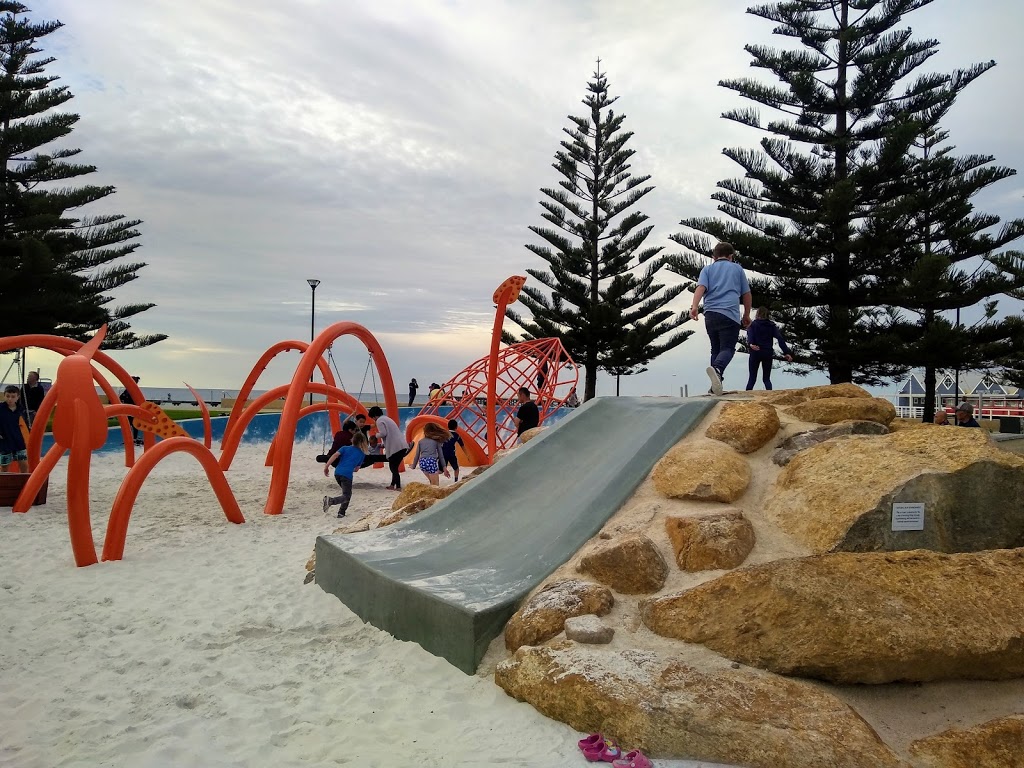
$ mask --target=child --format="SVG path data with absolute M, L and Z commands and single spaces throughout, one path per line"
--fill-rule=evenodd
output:
M 791 362 L 793 358 L 779 329 L 769 318 L 769 310 L 765 307 L 759 307 L 756 313 L 756 318 L 747 329 L 747 339 L 750 351 L 748 364 L 749 368 L 749 374 L 746 390 L 753 390 L 759 366 L 763 369 L 763 380 L 766 390 L 772 390 L 772 384 L 770 378 L 774 353 L 773 348 L 773 341 L 777 339 L 786 361 Z
M 4 392 L 5 403 L 0 408 L 0 470 L 7 472 L 13 472 L 12 466 L 16 460 L 20 472 L 25 473 L 29 472 L 27 452 L 22 429 L 24 419 L 21 411 L 18 406 L 20 394 L 19 388 L 15 385 L 6 385 Z
M 442 445 L 451 437 L 447 430 L 432 422 L 428 422 L 423 429 L 423 437 L 418 441 L 414 458 L 414 465 L 418 466 L 428 479 L 430 485 L 439 485 L 439 472 L 443 472 L 446 478 L 451 476 L 446 464 Z
M 326 463 L 329 456 L 337 452 L 342 448 L 352 444 L 352 437 L 357 429 L 356 421 L 346 420 L 343 424 L 341 430 L 335 433 L 332 445 L 330 449 L 327 453 L 316 456 L 316 461 L 322 463 Z M 336 459 L 334 466 L 338 463 Z
M 454 482 L 459 482 L 459 467 L 456 449 L 456 445 L 464 446 L 464 442 L 457 432 L 458 425 L 458 421 L 453 419 L 448 421 L 448 429 L 451 436 L 443 442 L 442 451 L 445 462 L 453 469 L 454 478 Z
M 324 496 L 323 503 L 323 510 L 325 514 L 329 512 L 330 505 L 339 504 L 338 518 L 345 517 L 351 498 L 352 493 L 353 473 L 358 470 L 364 459 L 369 444 L 365 435 L 357 431 L 352 437 L 351 445 L 344 446 L 330 455 L 324 468 L 324 473 L 327 477 L 332 462 L 337 458 L 337 464 L 335 468 L 335 478 L 342 491 L 342 495 L 337 497 Z

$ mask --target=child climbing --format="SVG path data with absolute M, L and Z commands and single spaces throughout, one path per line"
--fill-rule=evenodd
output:
M 459 424 L 457 420 L 452 419 L 448 421 L 448 429 L 451 436 L 443 442 L 442 451 L 445 462 L 450 466 L 453 471 L 453 478 L 455 482 L 459 482 L 459 467 L 456 446 L 464 446 L 464 443 L 457 431 Z
M 323 496 L 323 509 L 325 514 L 329 512 L 330 506 L 339 505 L 338 518 L 345 517 L 351 500 L 353 476 L 364 460 L 368 446 L 368 441 L 365 435 L 357 431 L 352 437 L 350 445 L 344 446 L 330 455 L 324 468 L 324 476 L 328 475 L 332 463 L 337 459 L 337 464 L 335 468 L 335 478 L 343 493 L 336 497 Z
M 424 425 L 423 436 L 417 443 L 414 459 L 414 463 L 426 476 L 431 485 L 439 485 L 439 473 L 443 472 L 446 477 L 450 477 L 443 452 L 443 445 L 450 437 L 450 432 L 439 425 L 431 422 Z
M 777 325 L 769 319 L 769 310 L 765 307 L 759 307 L 756 312 L 756 318 L 749 326 L 747 330 L 747 339 L 750 351 L 748 364 L 749 368 L 749 374 L 746 390 L 753 390 L 759 366 L 763 371 L 762 379 L 766 390 L 772 390 L 771 373 L 774 354 L 773 342 L 777 339 L 786 361 L 792 362 L 793 357 Z

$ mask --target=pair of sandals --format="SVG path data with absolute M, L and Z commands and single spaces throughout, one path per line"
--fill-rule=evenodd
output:
M 639 750 L 633 750 L 624 754 L 614 739 L 606 738 L 601 733 L 594 733 L 586 738 L 579 741 L 578 745 L 586 759 L 591 762 L 609 762 L 616 768 L 652 768 L 652 762 Z

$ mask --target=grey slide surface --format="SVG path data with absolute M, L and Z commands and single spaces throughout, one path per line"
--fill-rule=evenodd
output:
M 316 582 L 364 620 L 402 640 L 413 641 L 472 675 L 491 642 L 501 631 L 524 597 L 595 534 L 634 492 L 660 458 L 704 417 L 717 401 L 712 398 L 605 397 L 593 399 L 453 494 L 425 511 L 392 526 L 357 534 L 320 536 L 316 542 Z

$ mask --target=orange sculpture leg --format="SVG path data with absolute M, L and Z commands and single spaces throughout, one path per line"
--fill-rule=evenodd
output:
M 67 478 L 67 495 L 69 532 L 76 565 L 80 567 L 91 565 L 98 562 L 92 534 L 89 509 L 89 491 L 91 448 L 89 441 L 90 426 L 88 410 L 82 400 L 75 400 L 74 405 L 76 423 L 70 447 Z M 98 405 L 100 400 L 93 393 Z
M 31 507 L 33 501 L 66 449 L 55 444 L 50 449 L 42 460 L 38 462 L 12 508 L 13 513 L 26 513 Z
M 228 520 L 237 524 L 244 523 L 244 518 L 224 474 L 213 455 L 205 446 L 189 437 L 174 437 L 162 441 L 146 452 L 129 471 L 123 481 L 115 498 L 107 527 L 103 550 L 103 561 L 120 560 L 123 555 L 130 514 L 143 483 L 154 466 L 169 454 L 182 451 L 189 453 L 197 458 L 205 471 L 209 482 Z

